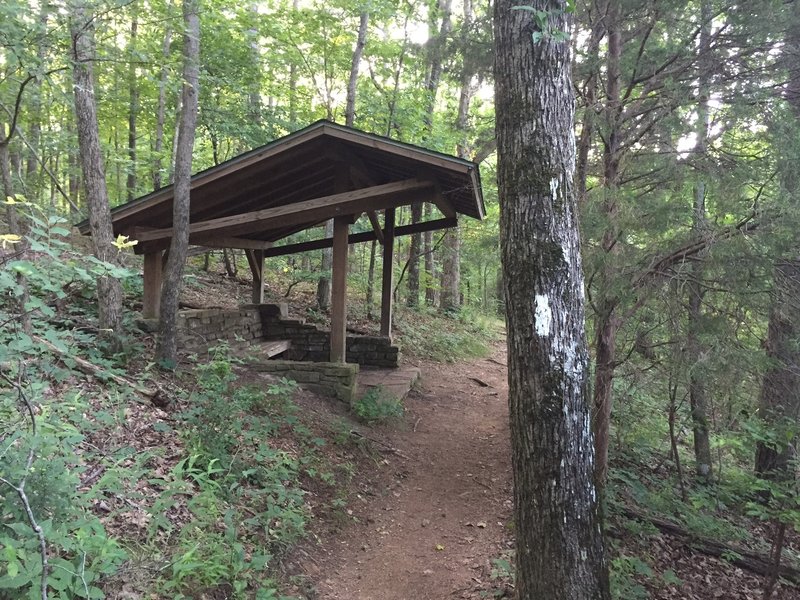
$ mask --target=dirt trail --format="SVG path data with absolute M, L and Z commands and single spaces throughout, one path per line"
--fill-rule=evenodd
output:
M 327 600 L 435 600 L 449 598 L 477 598 L 489 585 L 490 559 L 498 557 L 506 547 L 511 505 L 511 483 L 505 359 L 504 349 L 498 348 L 492 357 L 452 365 L 422 364 L 422 385 L 407 397 L 407 427 L 374 433 L 402 453 L 388 455 L 377 481 L 372 481 L 371 494 L 355 508 L 359 523 L 347 526 L 335 539 L 325 541 L 311 557 L 305 573 L 316 583 L 317 598 Z

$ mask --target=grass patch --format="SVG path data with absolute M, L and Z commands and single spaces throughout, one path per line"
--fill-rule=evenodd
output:
M 504 334 L 504 323 L 495 317 L 478 314 L 468 310 L 464 310 L 452 317 L 446 316 L 421 308 L 417 310 L 407 310 L 399 311 L 396 317 L 395 325 L 404 355 L 444 362 L 454 362 L 464 359 L 485 357 L 491 353 L 491 344 L 501 339 Z

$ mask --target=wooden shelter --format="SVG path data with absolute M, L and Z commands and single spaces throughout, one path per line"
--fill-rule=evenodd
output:
M 485 215 L 478 164 L 323 120 L 193 176 L 191 183 L 190 244 L 207 247 L 244 248 L 253 276 L 253 303 L 263 302 L 263 270 L 265 257 L 333 247 L 331 319 L 331 362 L 345 361 L 347 247 L 351 243 L 379 240 L 383 247 L 383 264 L 381 304 L 381 335 L 392 336 L 392 261 L 395 237 L 457 226 L 460 213 L 480 220 Z M 159 312 L 162 262 L 171 242 L 173 189 L 170 185 L 112 210 L 113 231 L 139 241 L 134 252 L 144 255 L 144 317 L 155 318 Z M 437 207 L 441 218 L 410 225 L 395 226 L 396 208 L 418 202 L 429 202 Z M 333 238 L 281 245 L 275 244 L 288 236 L 332 219 L 334 223 Z M 373 229 L 359 233 L 350 233 L 350 228 L 365 213 Z M 77 225 L 83 234 L 89 234 L 88 221 Z

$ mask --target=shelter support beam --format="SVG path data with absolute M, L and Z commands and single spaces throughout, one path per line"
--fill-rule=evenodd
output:
M 253 304 L 262 304 L 264 300 L 264 280 L 263 276 L 264 268 L 264 250 L 245 250 L 248 262 L 250 267 L 253 279 L 252 286 L 252 300 Z
M 395 231 L 395 208 L 385 209 L 385 216 L 383 254 L 382 281 L 381 296 L 381 335 L 391 339 L 392 333 L 392 322 L 393 308 L 392 304 L 393 286 L 393 262 Z
M 330 352 L 330 362 L 337 363 L 346 363 L 346 322 L 347 318 L 346 299 L 346 285 L 348 262 L 348 232 L 351 219 L 349 215 L 334 218 L 333 252 L 332 261 L 331 319 Z
M 163 253 L 160 251 L 144 254 L 143 277 L 143 303 L 142 316 L 146 319 L 152 319 L 160 317 L 160 305 L 162 278 Z
M 239 237 L 248 233 L 263 231 L 295 225 L 314 224 L 334 217 L 407 204 L 413 201 L 421 201 L 428 200 L 424 190 L 431 190 L 433 186 L 432 182 L 416 179 L 408 179 L 378 186 L 345 192 L 286 205 L 193 223 L 190 226 L 190 242 L 196 242 L 214 231 L 218 235 Z M 145 252 L 149 250 L 153 242 L 167 245 L 173 234 L 172 228 L 145 230 L 134 227 L 134 235 Z
M 278 246 L 274 246 L 264 252 L 266 257 L 274 257 L 332 247 L 333 237 Z M 423 232 L 458 227 L 458 219 L 439 219 L 396 227 L 394 231 L 394 238 Z M 368 242 L 377 239 L 374 231 L 349 234 L 348 240 L 349 244 Z

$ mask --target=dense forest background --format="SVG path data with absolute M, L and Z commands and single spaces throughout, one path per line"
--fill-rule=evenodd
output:
M 692 531 L 749 544 L 753 529 L 728 510 L 764 525 L 763 554 L 780 558 L 800 518 L 792 449 L 800 407 L 798 187 L 800 180 L 800 1 L 659 0 L 576 1 L 575 58 L 577 185 L 583 246 L 599 484 L 607 483 L 608 511 L 649 508 L 678 518 Z M 413 311 L 470 322 L 482 314 L 502 318 L 493 100 L 491 6 L 469 0 L 332 2 L 203 0 L 200 7 L 200 84 L 193 171 L 213 166 L 322 118 L 479 162 L 488 216 L 483 223 L 464 219 L 458 234 L 423 234 L 398 241 L 398 298 Z M 90 303 L 82 306 L 77 329 L 56 326 L 78 290 L 92 290 L 99 265 L 88 260 L 68 227 L 87 216 L 75 112 L 73 65 L 76 14 L 88 14 L 94 27 L 94 95 L 110 202 L 113 207 L 171 183 L 180 110 L 183 20 L 180 6 L 159 0 L 90 3 L 6 1 L 0 5 L 0 164 L 6 201 L 1 253 L 3 394 L 11 404 L 19 393 L 36 396 L 53 370 L 16 367 L 19 357 L 41 353 L 40 339 L 92 347 L 81 324 L 95 319 Z M 287 293 L 313 290 L 324 314 L 329 261 L 320 252 L 268 261 L 268 276 Z M 382 260 L 373 243 L 351 250 L 350 291 L 365 301 L 359 317 L 373 318 L 374 277 Z M 624 555 L 615 562 L 619 598 L 642 592 L 628 577 L 642 575 L 646 559 Z M 103 267 L 105 275 L 126 277 L 126 294 L 140 294 L 136 258 L 125 254 L 121 266 Z M 233 274 L 245 257 L 228 250 L 204 257 Z M 9 418 L 0 435 L 12 442 L 21 421 Z M 419 221 L 425 215 L 402 211 L 399 222 Z M 321 230 L 295 235 L 297 240 L 321 237 Z

